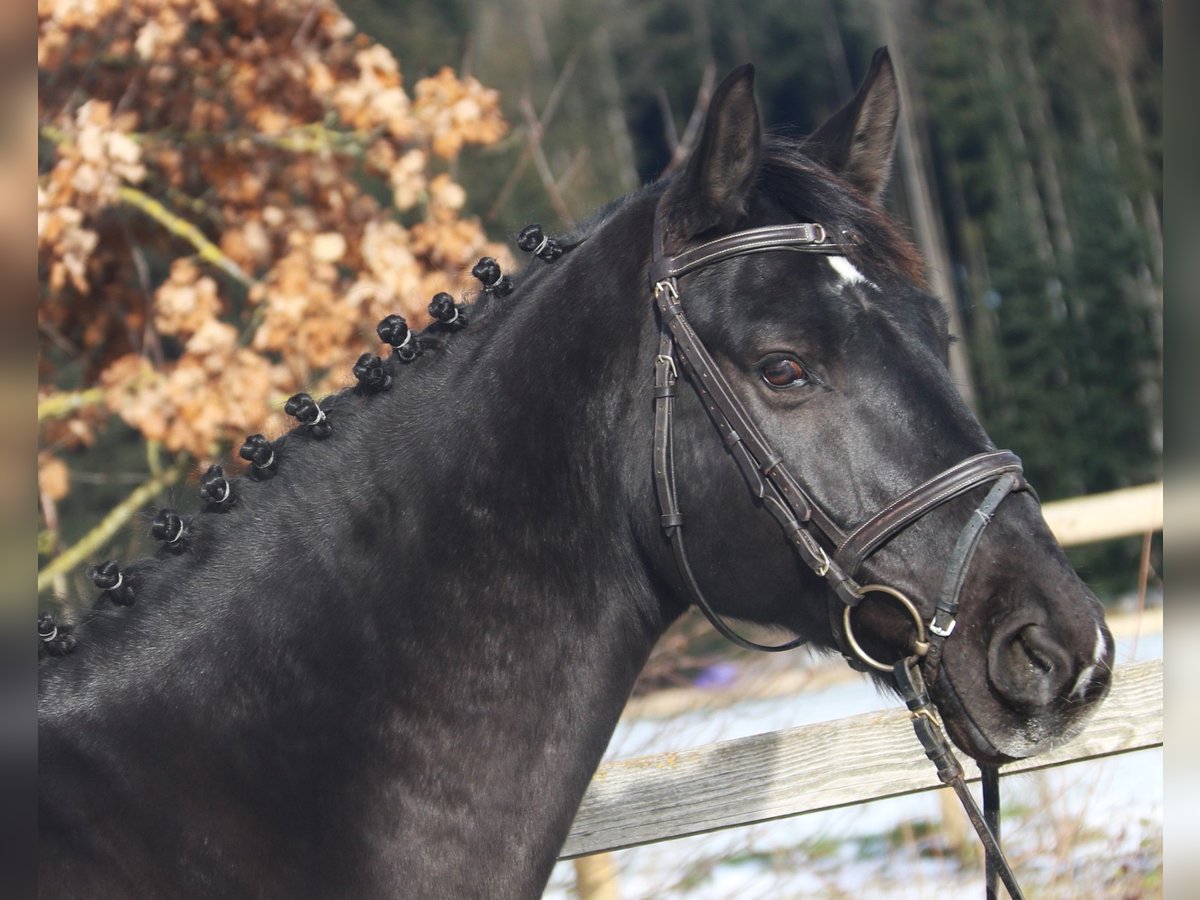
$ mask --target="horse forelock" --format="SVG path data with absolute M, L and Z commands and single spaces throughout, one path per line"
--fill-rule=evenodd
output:
M 886 212 L 858 189 L 805 154 L 803 142 L 780 135 L 771 135 L 764 142 L 758 185 L 759 193 L 785 209 L 798 220 L 818 222 L 836 239 L 848 241 L 847 258 L 873 281 L 903 281 L 925 291 L 924 263 L 919 251 Z

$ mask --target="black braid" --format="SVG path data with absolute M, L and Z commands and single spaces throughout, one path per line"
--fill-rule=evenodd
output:
M 422 349 L 420 338 L 410 330 L 406 321 L 403 317 L 396 314 L 391 314 L 384 318 L 377 326 L 376 330 L 380 339 L 393 347 L 393 358 L 407 363 L 411 362 L 421 355 Z
M 465 305 L 456 304 L 451 294 L 444 292 L 439 292 L 432 299 L 428 307 L 428 312 L 442 328 L 452 331 L 459 331 L 466 328 L 469 323 Z
M 483 283 L 483 291 L 498 297 L 505 297 L 512 293 L 514 286 L 511 278 L 502 274 L 501 268 L 496 260 L 491 257 L 483 257 L 475 265 L 472 270 L 472 275 Z
M 118 606 L 131 606 L 135 601 L 135 592 L 130 573 L 122 571 L 115 560 L 108 560 L 88 568 L 86 575 L 102 592 L 96 602 L 96 606 L 106 601 Z
M 541 224 L 529 224 L 519 232 L 517 239 L 518 248 L 526 252 L 533 253 L 539 258 L 548 263 L 554 262 L 562 256 L 565 251 L 561 243 L 552 237 L 548 237 L 544 234 Z
M 392 383 L 392 376 L 386 371 L 383 361 L 379 356 L 369 353 L 363 353 L 353 367 L 353 373 L 358 383 L 357 390 L 364 394 L 378 393 L 388 389 Z
M 231 483 L 226 478 L 222 466 L 213 464 L 203 475 L 200 480 L 199 493 L 202 500 L 206 501 L 208 510 L 218 512 L 224 512 L 235 506 L 236 500 Z
M 294 395 L 286 402 L 284 409 L 287 414 L 294 417 L 303 425 L 307 426 L 310 434 L 317 439 L 324 439 L 332 433 L 332 426 L 325 413 L 309 394 L 301 392 Z
M 278 461 L 274 446 L 261 434 L 255 434 L 246 438 L 239 451 L 240 457 L 251 463 L 250 476 L 257 480 L 268 480 L 276 475 L 278 470 Z
M 188 530 L 186 523 L 174 509 L 164 508 L 157 513 L 151 525 L 150 536 L 154 539 L 164 543 L 166 549 L 173 553 L 181 553 L 186 547 L 186 541 Z
M 72 633 L 73 629 L 70 625 L 56 623 L 53 615 L 48 612 L 43 612 L 38 615 L 39 660 L 45 656 L 63 656 L 71 652 L 76 647 L 76 639 Z

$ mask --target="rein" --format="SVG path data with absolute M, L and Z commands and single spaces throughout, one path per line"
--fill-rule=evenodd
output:
M 983 765 L 985 810 L 982 814 L 965 783 L 964 772 L 938 723 L 921 664 L 923 658 L 929 686 L 937 682 L 945 642 L 953 633 L 963 585 L 980 538 L 996 509 L 1011 492 L 1029 490 L 1018 456 L 1004 449 L 971 456 L 903 494 L 847 533 L 813 499 L 765 437 L 686 318 L 681 301 L 679 279 L 688 273 L 730 258 L 777 250 L 842 256 L 850 248 L 831 239 L 822 224 L 810 223 L 762 227 L 740 231 L 666 256 L 663 202 L 655 214 L 650 282 L 661 325 L 653 392 L 655 412 L 653 462 L 660 521 L 687 593 L 720 634 L 742 648 L 780 653 L 802 645 L 802 637 L 777 645 L 763 645 L 743 637 L 726 624 L 702 592 L 688 559 L 683 531 L 684 518 L 677 499 L 673 444 L 673 415 L 680 365 L 754 495 L 771 514 L 806 565 L 827 583 L 836 599 L 830 603 L 831 630 L 849 664 L 861 670 L 871 668 L 891 674 L 911 713 L 914 730 L 941 781 L 956 792 L 985 849 L 988 899 L 996 896 L 995 877 L 1001 878 L 1013 900 L 1024 898 L 999 843 L 999 794 L 997 769 Z M 860 584 L 855 577 L 867 558 L 903 530 L 955 497 L 989 482 L 993 486 L 958 535 L 928 626 L 914 603 L 903 592 L 885 584 Z M 853 631 L 852 611 L 871 593 L 891 597 L 912 618 L 916 631 L 911 654 L 889 665 L 864 652 Z

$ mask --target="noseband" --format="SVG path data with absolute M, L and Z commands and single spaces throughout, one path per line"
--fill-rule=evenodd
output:
M 721 635 L 747 649 L 779 653 L 802 645 L 802 637 L 779 645 L 763 645 L 742 637 L 726 624 L 704 596 L 688 560 L 683 533 L 683 516 L 677 500 L 673 450 L 673 410 L 680 364 L 755 497 L 770 512 L 805 564 L 831 588 L 830 615 L 832 634 L 852 666 L 892 673 L 913 715 L 913 725 L 928 757 L 937 764 L 940 779 L 957 791 L 984 845 L 988 864 L 988 895 L 994 896 L 994 872 L 999 874 L 1014 899 L 1022 895 L 999 845 L 998 782 L 994 767 L 984 765 L 985 798 L 996 795 L 985 820 L 965 785 L 962 770 L 932 714 L 933 706 L 919 662 L 923 658 L 929 685 L 936 683 L 945 642 L 954 630 L 963 584 L 983 531 L 1000 503 L 1012 492 L 1028 490 L 1018 456 L 1007 450 L 988 451 L 969 457 L 911 489 L 850 530 L 845 532 L 817 503 L 761 431 L 686 318 L 681 302 L 679 278 L 722 260 L 763 252 L 784 251 L 844 256 L 850 247 L 832 240 L 822 224 L 808 223 L 762 227 L 735 232 L 667 257 L 664 248 L 664 209 L 661 200 L 655 214 L 650 281 L 660 320 L 659 351 L 655 361 L 654 474 L 661 523 L 686 591 Z M 865 560 L 899 533 L 950 500 L 987 483 L 993 487 L 960 532 L 928 625 L 916 605 L 903 592 L 885 584 L 861 584 L 855 579 Z M 915 632 L 911 654 L 891 664 L 877 661 L 864 650 L 854 634 L 852 612 L 871 593 L 893 598 L 913 620 Z

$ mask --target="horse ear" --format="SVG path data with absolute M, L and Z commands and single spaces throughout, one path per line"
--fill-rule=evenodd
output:
M 749 196 L 758 169 L 762 139 L 758 109 L 753 94 L 754 67 L 748 64 L 736 69 L 727 76 L 714 93 L 707 112 L 702 135 L 684 170 L 670 188 L 667 197 L 668 235 L 675 240 L 685 241 L 720 225 L 730 227 L 746 215 Z
M 805 141 L 803 149 L 808 156 L 822 163 L 870 197 L 877 199 L 887 185 L 891 169 L 899 111 L 899 98 L 896 75 L 887 48 L 882 46 L 875 52 L 867 75 L 854 98 L 825 122 Z

